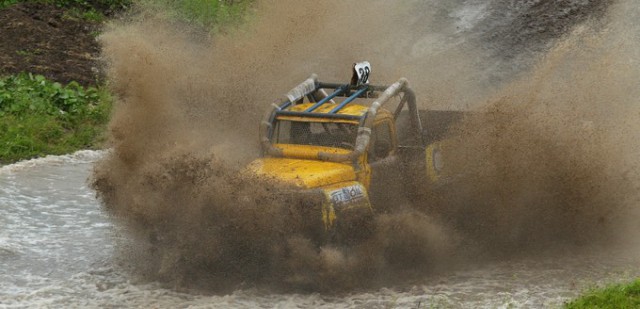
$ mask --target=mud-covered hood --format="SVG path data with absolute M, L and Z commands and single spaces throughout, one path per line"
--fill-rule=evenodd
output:
M 303 188 L 316 188 L 340 182 L 356 180 L 356 176 L 353 167 L 347 164 L 300 159 L 278 158 L 265 158 L 255 160 L 248 166 L 247 170 L 259 176 L 263 176 L 267 178 L 274 179 Z

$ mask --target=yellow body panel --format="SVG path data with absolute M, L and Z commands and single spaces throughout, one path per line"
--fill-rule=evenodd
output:
M 367 112 L 368 108 L 367 106 L 351 103 L 339 110 L 336 114 L 343 115 L 362 116 Z M 313 113 L 328 113 L 337 106 L 337 104 L 329 103 L 325 103 L 313 111 Z M 292 106 L 288 109 L 289 111 L 302 112 L 314 105 L 314 103 L 305 103 L 301 104 L 297 104 Z
M 336 154 L 348 154 L 350 151 L 346 149 L 329 147 L 310 145 L 286 144 L 274 144 L 275 147 L 281 149 L 283 152 L 284 157 L 304 159 L 311 160 L 319 160 L 318 153 L 321 152 Z
M 440 144 L 435 143 L 428 146 L 425 151 L 426 157 L 425 156 L 426 162 L 426 173 L 432 183 L 437 183 L 441 176 L 442 164 L 443 166 L 440 150 Z
M 352 166 L 349 164 L 300 159 L 280 158 L 265 158 L 259 159 L 252 162 L 249 167 L 255 174 L 277 180 L 303 188 L 309 189 L 316 188 L 342 182 L 351 181 L 356 180 L 356 175 Z
M 281 115 L 277 117 L 280 120 L 284 120 L 304 122 L 336 123 L 347 123 L 356 125 L 360 122 L 358 120 L 342 119 L 334 118 L 312 117 L 285 115 Z M 363 116 L 367 111 L 369 107 L 355 104 L 349 104 L 336 113 L 340 115 Z M 288 111 L 298 112 L 302 112 L 311 107 L 314 103 L 295 104 L 289 108 Z M 313 113 L 327 113 L 337 106 L 336 104 L 326 103 L 316 109 Z
M 358 120 L 342 119 L 328 118 L 316 117 L 312 118 L 308 117 L 297 116 L 285 115 L 281 115 L 276 118 L 279 120 L 284 120 L 302 122 L 307 122 L 330 123 L 341 123 L 358 125 Z

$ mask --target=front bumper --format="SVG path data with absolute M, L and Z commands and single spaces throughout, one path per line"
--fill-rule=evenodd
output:
M 361 240 L 371 235 L 372 230 L 373 212 L 366 189 L 363 185 L 357 182 L 345 182 L 314 189 L 291 190 L 287 192 L 288 199 L 291 203 L 290 211 L 294 219 L 290 221 L 293 228 L 302 231 L 304 235 L 319 243 L 335 242 L 340 243 L 349 243 Z

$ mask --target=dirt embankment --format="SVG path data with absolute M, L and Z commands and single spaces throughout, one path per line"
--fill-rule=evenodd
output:
M 86 20 L 74 15 L 72 11 L 59 8 L 53 5 L 34 3 L 21 3 L 0 10 L 0 75 L 28 72 L 43 75 L 50 79 L 63 83 L 76 81 L 83 85 L 93 85 L 99 82 L 102 78 L 101 68 L 98 60 L 100 52 L 100 48 L 96 38 L 100 31 L 102 26 L 100 22 Z M 115 13 L 105 8 L 96 7 L 97 11 L 108 15 Z

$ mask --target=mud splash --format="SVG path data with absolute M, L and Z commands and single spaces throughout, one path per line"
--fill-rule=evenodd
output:
M 184 286 L 226 291 L 249 285 L 328 291 L 385 285 L 415 279 L 481 253 L 491 257 L 522 250 L 530 252 L 556 244 L 586 245 L 597 240 L 621 239 L 630 233 L 622 219 L 635 215 L 637 185 L 634 154 L 638 154 L 636 130 L 638 76 L 627 66 L 640 58 L 631 43 L 623 40 L 630 35 L 629 14 L 618 16 L 628 4 L 622 1 L 607 15 L 602 12 L 607 6 L 595 6 L 595 16 L 612 18 L 603 28 L 600 19 L 597 33 L 588 23 L 567 22 L 566 29 L 574 29 L 553 46 L 557 36 L 540 38 L 552 47 L 527 76 L 508 83 L 480 78 L 487 72 L 499 77 L 504 68 L 483 62 L 495 55 L 477 48 L 484 28 L 476 26 L 493 18 L 487 7 L 460 2 L 443 9 L 460 13 L 462 8 L 475 10 L 463 31 L 433 17 L 411 12 L 426 3 L 394 4 L 383 1 L 368 2 L 365 7 L 358 1 L 281 1 L 277 3 L 258 2 L 252 26 L 234 35 L 212 37 L 168 22 L 147 11 L 111 28 L 101 37 L 111 84 L 120 99 L 111 122 L 113 152 L 96 167 L 93 183 L 108 212 L 140 241 L 139 247 L 123 249 L 123 258 L 134 263 L 138 273 Z M 241 174 L 241 166 L 258 155 L 256 137 L 257 123 L 267 103 L 313 71 L 328 80 L 347 80 L 350 63 L 363 58 L 376 64 L 375 81 L 392 81 L 404 75 L 412 81 L 425 107 L 446 108 L 473 107 L 481 112 L 461 123 L 446 146 L 448 172 L 463 176 L 456 187 L 376 218 L 376 234 L 370 241 L 347 248 L 328 246 L 318 248 L 300 232 L 308 214 L 292 211 L 306 202 L 288 197 L 282 187 Z M 437 32 L 414 27 L 421 21 L 430 26 L 438 25 Z M 344 17 L 344 12 L 356 12 L 368 18 Z M 347 33 L 328 29 L 350 29 Z
M 628 21 L 634 14 L 618 15 L 629 3 L 620 2 L 612 8 L 612 16 L 617 16 L 598 32 L 584 25 L 573 30 L 551 49 L 529 74 L 509 84 L 494 95 L 477 114 L 470 117 L 456 129 L 454 138 L 446 144 L 449 174 L 465 176 L 446 195 L 443 211 L 456 225 L 471 230 L 474 239 L 503 251 L 538 250 L 553 246 L 629 243 L 638 235 L 638 168 L 640 112 L 637 88 L 633 89 L 640 81 L 636 65 L 638 57 L 636 40 L 630 41 L 625 38 L 637 36 L 638 27 L 630 27 Z

